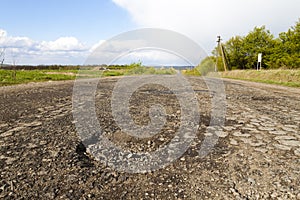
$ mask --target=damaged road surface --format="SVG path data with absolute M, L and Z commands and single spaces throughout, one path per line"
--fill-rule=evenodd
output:
M 211 99 L 213 95 L 208 89 L 203 78 L 189 78 L 199 103 L 200 122 L 198 126 L 195 140 L 180 158 L 161 169 L 146 173 L 131 173 L 121 172 L 95 159 L 89 152 L 89 147 L 84 146 L 77 133 L 72 113 L 72 95 L 74 81 L 41 83 L 4 87 L 0 87 L 0 199 L 206 199 L 300 199 L 300 90 L 296 89 L 241 81 L 224 80 L 227 107 L 225 122 L 217 143 L 207 156 L 201 158 L 198 153 L 211 119 Z M 171 141 L 180 124 L 180 105 L 175 95 L 166 88 L 158 85 L 146 85 L 139 88 L 130 99 L 130 113 L 134 122 L 139 125 L 146 125 L 150 122 L 149 111 L 151 105 L 159 103 L 164 107 L 166 114 L 166 122 L 160 133 L 148 138 L 135 138 L 124 133 L 116 124 L 111 113 L 111 95 L 118 78 L 102 78 L 99 83 L 95 97 L 96 101 L 95 105 L 97 116 L 105 137 L 119 147 L 136 152 L 153 152 Z

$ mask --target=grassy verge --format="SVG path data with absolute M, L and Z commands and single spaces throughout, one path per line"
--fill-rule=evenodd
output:
M 76 77 L 73 73 L 67 74 L 55 74 L 47 73 L 51 70 L 44 71 L 46 70 L 32 70 L 28 71 L 16 70 L 17 71 L 11 70 L 0 70 L 0 86 L 18 84 L 32 82 L 50 81 L 67 80 L 72 80 L 76 78 Z
M 222 72 L 221 75 L 223 78 L 227 78 L 243 80 L 258 82 L 287 86 L 294 87 L 300 87 L 300 70 L 263 70 L 259 71 L 253 70 L 232 70 L 234 71 Z
M 195 68 L 187 70 L 183 70 L 180 72 L 184 75 L 189 76 L 201 76 L 201 73 L 199 69 Z
M 35 82 L 49 81 L 70 80 L 75 80 L 77 75 L 80 78 L 92 78 L 99 77 L 116 76 L 131 75 L 154 74 L 174 74 L 177 72 L 173 69 L 158 69 L 151 67 L 134 66 L 129 68 L 130 67 L 120 69 L 108 70 L 102 71 L 104 70 L 84 69 L 79 71 L 74 69 L 68 70 L 65 69 L 61 70 L 0 70 L 0 86 L 11 85 L 24 83 Z
M 123 74 L 128 75 L 153 75 L 151 74 L 160 75 L 167 75 L 176 74 L 176 70 L 172 68 L 161 68 L 147 67 L 143 67 L 139 66 L 128 70 Z

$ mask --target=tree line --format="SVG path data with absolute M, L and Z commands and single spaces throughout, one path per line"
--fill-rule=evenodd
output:
M 225 50 L 226 60 L 228 65 L 230 69 L 255 69 L 257 65 L 257 59 L 258 53 L 262 53 L 263 57 L 262 63 L 262 67 L 266 69 L 279 69 L 277 68 L 293 69 L 300 68 L 300 20 L 286 32 L 281 32 L 276 39 L 272 33 L 264 26 L 260 27 L 256 27 L 245 36 L 235 36 L 231 38 L 223 44 Z M 220 55 L 219 48 L 215 48 L 213 52 L 213 58 L 215 62 L 217 53 Z M 218 69 L 220 70 L 224 69 L 222 65 L 222 61 L 220 57 L 218 57 Z

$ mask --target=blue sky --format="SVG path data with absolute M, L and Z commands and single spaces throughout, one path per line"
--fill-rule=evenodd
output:
M 216 44 L 216 36 L 220 35 L 226 40 L 235 35 L 245 35 L 255 27 L 265 25 L 275 36 L 293 26 L 300 17 L 299 13 L 300 1 L 295 0 L 221 0 L 121 0 L 6 0 L 1 0 L 0 33 L 0 49 L 5 48 L 5 62 L 10 64 L 14 61 L 18 64 L 83 64 L 88 56 L 96 46 L 116 35 L 128 31 L 140 28 L 160 28 L 175 31 L 185 35 L 198 43 L 209 54 Z M 160 58 L 157 54 L 153 56 L 148 53 L 147 58 L 156 58 L 158 63 Z
M 124 31 L 129 30 L 135 27 L 130 18 L 129 13 L 109 0 L 35 0 L 1 0 L 1 8 L 0 27 L 8 32 L 11 36 L 24 36 L 36 40 L 54 40 L 60 37 L 69 36 L 73 36 L 84 42 L 90 43 L 94 43 L 101 39 L 107 38 Z

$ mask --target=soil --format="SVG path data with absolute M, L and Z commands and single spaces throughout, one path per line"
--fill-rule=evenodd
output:
M 212 95 L 201 77 L 189 78 L 199 102 L 200 122 L 195 141 L 181 157 L 162 169 L 145 173 L 127 173 L 116 170 L 97 160 L 89 152 L 89 146 L 84 146 L 77 133 L 72 113 L 72 103 L 73 81 L 34 83 L 0 88 L 0 199 L 190 199 L 300 199 L 300 90 L 264 84 L 224 79 L 227 109 L 223 131 L 211 153 L 201 158 L 198 153 L 210 122 L 211 101 Z M 148 85 L 135 92 L 130 101 L 132 119 L 139 125 L 147 124 L 150 120 L 148 113 L 152 102 L 164 104 L 167 115 L 167 121 L 161 133 L 147 139 L 138 139 L 123 133 L 113 120 L 110 107 L 110 98 L 114 87 L 119 78 L 103 78 L 99 83 L 96 98 L 96 113 L 107 138 L 122 148 L 130 149 L 134 152 L 153 151 L 170 142 L 180 123 L 180 106 L 174 94 L 157 85 Z

